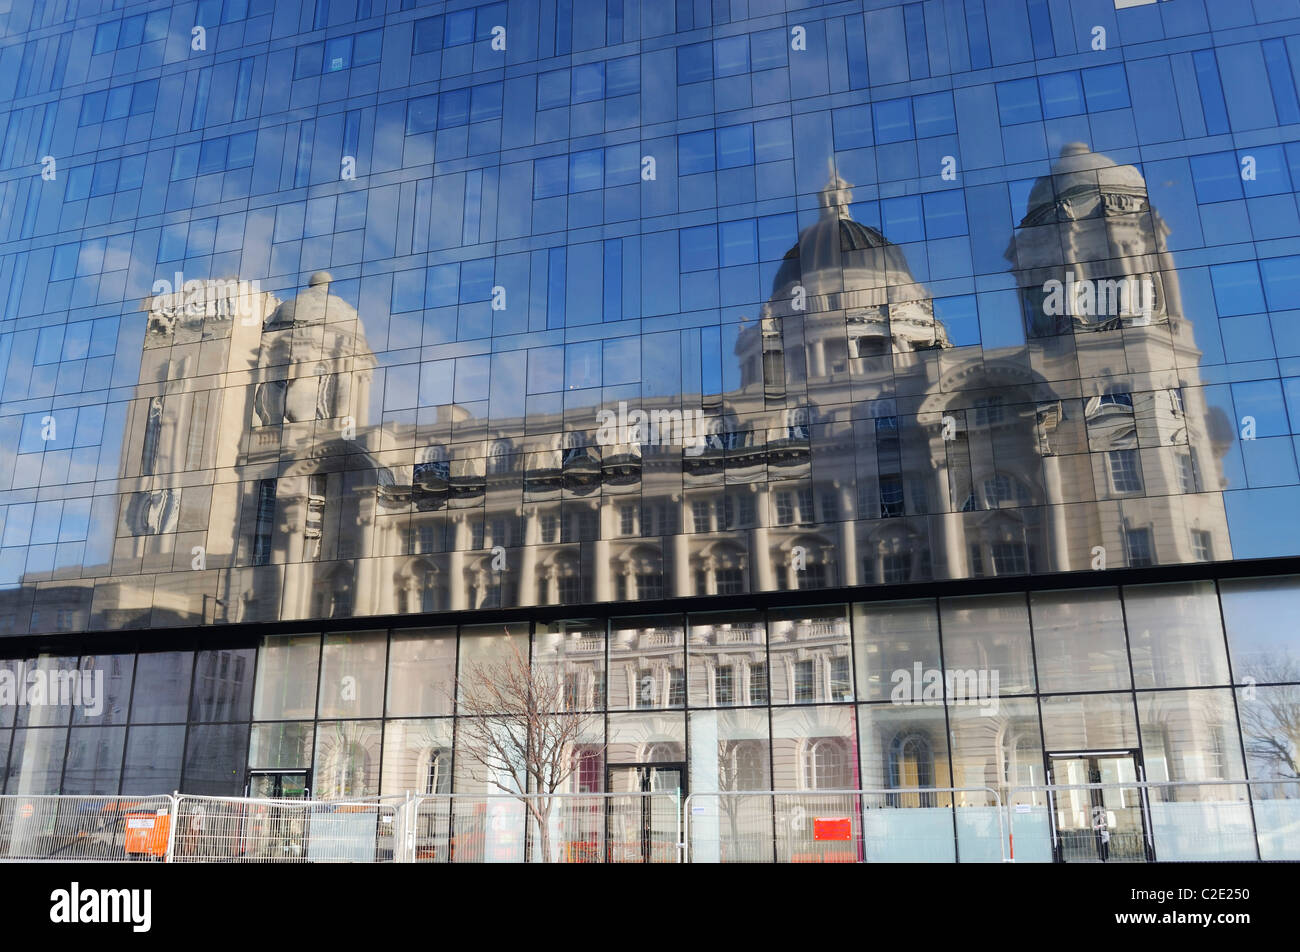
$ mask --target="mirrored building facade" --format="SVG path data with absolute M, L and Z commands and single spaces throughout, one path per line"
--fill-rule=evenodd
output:
M 481 789 L 455 749 L 457 659 L 497 657 L 510 638 L 565 668 L 574 708 L 603 715 L 572 781 L 579 790 L 616 789 L 620 765 L 671 764 L 688 790 L 1008 787 L 1052 780 L 1054 757 L 1073 752 L 1089 770 L 1160 780 L 1296 779 L 1300 580 L 1300 209 L 1300 3 L 1221 0 L 654 0 L 361 0 L 12 3 L 0 15 L 0 647 L 17 682 L 34 670 L 108 670 L 107 708 L 0 706 L 5 792 L 288 791 L 346 795 Z M 963 669 L 996 681 L 997 713 L 899 695 L 900 672 Z M 1280 783 L 1251 796 L 1296 797 Z M 340 678 L 365 688 L 337 699 Z

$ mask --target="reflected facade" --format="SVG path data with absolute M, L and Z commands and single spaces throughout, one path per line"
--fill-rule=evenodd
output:
M 1293 625 L 1300 375 L 1300 122 L 1295 11 L 1244 10 L 1229 0 L 854 3 L 795 9 L 782 0 L 737 3 L 202 0 L 196 7 L 107 2 L 72 13 L 17 1 L 0 18 L 0 206 L 0 565 L 0 651 L 24 677 L 36 662 L 109 671 L 105 712 L 0 705 L 0 757 L 14 790 L 250 789 L 253 781 L 335 794 L 478 788 L 454 750 L 457 659 L 491 657 L 505 637 L 563 673 L 573 707 L 603 712 L 605 733 L 579 750 L 584 790 L 629 781 L 614 764 L 677 764 L 688 789 L 1012 786 L 1043 781 L 1057 753 L 1125 749 L 1148 777 L 1240 779 L 1252 761 L 1247 726 L 1264 731 L 1298 688 Z M 999 711 L 897 702 L 898 672 L 968 672 Z M 81 647 L 121 631 L 138 633 L 104 657 Z M 1063 772 L 1129 769 L 1075 758 Z M 1094 579 L 1047 585 L 1058 572 Z

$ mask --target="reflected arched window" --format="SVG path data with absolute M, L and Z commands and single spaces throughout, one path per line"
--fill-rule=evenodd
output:
M 593 457 L 587 445 L 586 435 L 581 432 L 575 431 L 569 431 L 564 434 L 562 459 L 565 466 L 575 463 L 588 461 Z
M 424 772 L 424 793 L 428 795 L 439 794 L 446 794 L 451 792 L 451 755 L 449 751 L 439 748 L 434 748 L 429 752 L 426 766 Z
M 325 799 L 345 798 L 366 795 L 366 784 L 370 771 L 370 754 L 361 743 L 354 741 L 345 741 L 330 751 L 324 764 L 324 775 L 319 793 Z
M 157 467 L 163 417 L 163 397 L 156 396 L 151 399 L 149 406 L 144 440 L 141 459 L 141 472 L 145 475 L 153 475 Z
M 786 414 L 787 422 L 787 438 L 794 440 L 807 440 L 809 436 L 809 426 L 810 418 L 808 408 L 803 407 L 789 409 Z
M 315 373 L 318 378 L 316 406 L 316 420 L 333 419 L 337 414 L 338 384 L 336 375 L 332 374 L 324 363 L 319 363 L 316 368 Z
M 442 582 L 442 576 L 436 564 L 423 560 L 418 560 L 412 568 L 414 579 L 409 589 L 410 595 L 408 611 L 431 612 L 445 610 L 447 606 L 446 589 Z
M 930 740 L 924 733 L 909 732 L 897 734 L 889 746 L 889 786 L 894 788 L 934 787 L 935 766 L 933 750 Z M 890 797 L 890 806 L 914 807 L 934 805 L 934 794 L 906 794 Z
M 509 473 L 511 469 L 511 447 L 508 440 L 498 440 L 492 446 L 488 466 L 489 474 L 497 475 Z
M 320 617 L 342 618 L 353 616 L 353 601 L 352 574 L 350 567 L 341 565 L 319 580 L 316 585 L 315 598 L 315 614 Z
M 650 743 L 645 747 L 642 759 L 642 763 L 672 763 L 680 760 L 681 756 L 676 745 L 669 743 Z
M 803 769 L 805 788 L 812 790 L 840 790 L 849 788 L 848 771 L 848 756 L 844 742 L 837 738 L 818 738 L 813 740 L 804 748 Z
M 414 466 L 414 483 L 421 484 L 433 480 L 444 482 L 448 480 L 450 475 L 450 469 L 446 449 L 440 445 L 431 445 L 419 450 L 419 460 Z
M 984 481 L 983 486 L 985 507 L 989 509 L 1004 507 L 1024 507 L 1032 504 L 1032 497 L 1028 487 L 1018 479 L 1005 473 L 997 473 Z
M 768 752 L 768 744 L 757 740 L 737 740 L 728 745 L 725 764 L 728 784 L 724 789 L 735 790 L 765 790 L 769 788 L 767 764 Z

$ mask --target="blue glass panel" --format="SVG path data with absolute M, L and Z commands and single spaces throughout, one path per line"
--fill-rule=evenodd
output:
M 1038 77 L 1044 116 L 1049 119 L 1080 114 L 1085 111 L 1084 87 L 1079 74 L 1075 70 Z
M 1001 124 L 1009 125 L 1038 120 L 1043 117 L 1039 102 L 1037 84 L 1032 78 L 998 83 L 996 88 Z
M 604 87 L 605 83 L 605 65 L 603 61 L 574 67 L 572 71 L 572 102 L 579 103 L 598 100 L 605 95 Z
M 1090 68 L 1082 70 L 1082 78 L 1088 109 L 1095 112 L 1126 107 L 1130 105 L 1126 75 L 1122 65 L 1115 64 Z
M 945 91 L 937 93 L 913 97 L 913 108 L 916 130 L 916 135 L 920 138 L 951 134 L 957 132 L 957 125 L 952 96 L 950 92 Z
M 679 173 L 685 175 L 714 170 L 715 164 L 714 135 L 712 131 L 678 135 L 678 165 Z
M 419 54 L 430 52 L 441 48 L 443 33 L 442 17 L 438 16 L 423 19 L 416 21 L 413 30 L 413 42 L 412 53 Z
M 1254 261 L 1217 265 L 1210 268 L 1217 310 L 1221 317 L 1254 313 L 1264 310 L 1264 298 L 1260 283 L 1259 268 Z
M 677 48 L 677 82 L 683 85 L 711 79 L 713 74 L 713 60 L 712 43 L 700 43 Z
M 902 141 L 913 138 L 911 103 L 910 99 L 900 99 L 873 104 L 876 140 L 881 143 L 888 143 Z
M 722 127 L 716 130 L 717 166 L 720 169 L 734 168 L 745 165 L 752 165 L 754 161 L 754 142 L 752 125 L 743 125 Z
M 470 43 L 474 38 L 475 12 L 471 10 L 463 10 L 445 14 L 444 45 L 448 47 Z

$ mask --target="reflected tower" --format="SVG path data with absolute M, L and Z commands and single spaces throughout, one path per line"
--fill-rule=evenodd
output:
M 1030 190 L 1026 212 L 1007 250 L 1020 290 L 1030 363 L 1036 377 L 1050 384 L 1055 400 L 1039 402 L 1035 422 L 1047 494 L 1052 507 L 1053 569 L 1086 569 L 1100 545 L 1107 564 L 1132 566 L 1217 560 L 1231 557 L 1222 492 L 1228 422 L 1209 411 L 1200 386 L 1200 358 L 1191 322 L 1184 316 L 1177 271 L 1166 240 L 1170 228 L 1152 204 L 1141 172 L 1075 143 L 1064 146 L 1049 175 L 1039 178 Z

